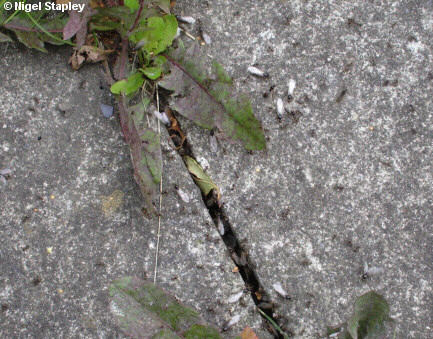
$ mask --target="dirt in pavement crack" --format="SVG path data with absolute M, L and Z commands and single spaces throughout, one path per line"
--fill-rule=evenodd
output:
M 238 268 L 241 276 L 256 306 L 274 322 L 278 325 L 278 321 L 273 316 L 276 306 L 271 300 L 269 295 L 267 294 L 259 280 L 249 256 L 248 252 L 244 249 L 232 227 L 223 205 L 219 203 L 220 199 L 218 196 L 220 193 L 213 189 L 206 197 L 202 192 L 202 198 L 217 229 L 223 240 L 228 250 L 233 261 Z M 185 135 L 182 130 L 179 122 L 171 111 L 167 109 L 166 112 L 169 117 L 171 122 L 171 126 L 167 128 L 169 134 L 175 146 L 178 153 L 186 165 L 186 158 L 189 157 L 195 159 L 192 149 Z M 266 323 L 268 331 L 276 338 L 284 338 L 269 322 L 266 318 L 262 316 Z M 194 176 L 190 173 L 196 184 Z

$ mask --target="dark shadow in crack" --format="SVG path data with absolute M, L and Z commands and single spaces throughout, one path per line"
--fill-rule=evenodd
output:
M 279 321 L 274 318 L 274 312 L 276 308 L 276 304 L 272 302 L 270 296 L 267 294 L 259 280 L 254 268 L 255 266 L 252 262 L 247 251 L 241 244 L 231 225 L 223 205 L 219 201 L 217 192 L 213 189 L 206 197 L 203 193 L 202 198 L 216 227 L 228 250 L 233 261 L 237 267 L 241 276 L 244 281 L 246 289 L 248 290 L 256 306 L 271 319 L 274 323 L 278 325 Z M 182 130 L 179 122 L 173 113 L 169 112 L 170 119 L 172 123 L 167 129 L 179 155 L 184 159 L 185 155 L 195 159 L 192 148 Z M 284 338 L 284 336 L 276 330 L 264 316 L 267 330 L 276 338 Z M 286 330 L 287 336 L 294 336 L 290 330 Z M 164 102 L 165 96 L 163 96 L 162 102 Z

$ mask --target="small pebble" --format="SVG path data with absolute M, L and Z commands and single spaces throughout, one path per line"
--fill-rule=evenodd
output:
M 223 224 L 220 219 L 221 218 L 218 218 L 217 223 L 217 227 L 218 231 L 222 237 L 225 233 L 225 229 Z
M 339 336 L 341 332 L 342 331 L 338 331 L 338 332 L 333 333 L 328 336 L 330 338 L 335 338 Z
M 372 267 L 367 271 L 369 272 L 367 272 L 369 276 L 376 276 L 382 274 L 384 271 L 385 270 L 381 267 Z
M 278 98 L 277 101 L 277 115 L 279 119 L 282 119 L 285 108 L 284 110 L 284 104 L 282 99 L 280 98 Z
M 226 331 L 237 323 L 238 323 L 240 319 L 240 315 L 236 315 L 230 319 L 223 327 L 223 330 Z
M 63 102 L 58 104 L 58 109 L 62 112 L 64 113 L 72 109 L 72 105 L 67 102 Z
M 210 167 L 209 163 L 206 158 L 200 156 L 196 158 L 197 161 L 205 171 L 209 169 Z
M 177 30 L 176 34 L 173 39 L 177 39 L 180 35 L 182 31 L 181 28 L 178 27 Z
M 0 175 L 3 176 L 7 176 L 11 174 L 12 173 L 11 169 L 7 168 L 0 170 Z
M 189 24 L 194 24 L 196 21 L 193 17 L 189 16 L 179 16 L 177 17 L 178 21 Z
M 276 292 L 284 298 L 287 298 L 288 296 L 287 292 L 283 289 L 282 285 L 278 282 L 279 283 L 274 283 L 272 286 Z
M 184 203 L 188 203 L 190 202 L 190 198 L 188 194 L 179 188 L 178 187 L 177 192 L 182 201 L 186 202 Z
M 109 105 L 104 104 L 100 104 L 100 108 L 102 113 L 105 118 L 109 118 L 113 115 L 114 109 L 114 107 Z
M 210 151 L 213 153 L 217 153 L 218 149 L 218 144 L 216 136 L 213 134 L 211 134 L 209 138 Z
M 165 125 L 169 126 L 170 125 L 170 121 L 168 117 L 165 112 L 162 112 L 162 113 L 157 110 L 154 110 L 153 113 L 155 117 L 159 120 Z
M 227 303 L 235 303 L 239 301 L 243 294 L 243 291 L 240 292 L 235 294 L 234 294 L 229 297 L 227 301 L 229 302 Z
M 384 271 L 383 267 L 379 267 L 375 266 L 371 267 L 368 266 L 367 262 L 364 262 L 363 277 L 364 278 L 376 276 L 381 275 Z
M 210 36 L 206 33 L 202 31 L 201 35 L 203 40 L 207 45 L 211 44 L 212 40 Z
M 296 81 L 294 79 L 290 79 L 288 85 L 288 95 L 290 99 L 293 96 L 294 90 L 296 86 Z
M 269 77 L 269 73 L 267 72 L 265 72 L 253 66 L 249 66 L 247 69 L 248 73 L 249 73 L 256 76 L 261 77 Z

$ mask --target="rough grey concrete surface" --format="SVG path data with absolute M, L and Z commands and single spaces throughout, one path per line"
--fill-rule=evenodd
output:
M 336 325 L 349 318 L 356 297 L 369 290 L 376 290 L 388 300 L 395 327 L 388 337 L 403 338 L 432 338 L 433 310 L 433 238 L 432 234 L 433 216 L 433 98 L 433 1 L 244 1 L 178 1 L 175 9 L 181 14 L 201 19 L 203 29 L 212 39 L 212 43 L 202 49 L 222 63 L 234 77 L 238 89 L 251 95 L 255 112 L 262 122 L 268 142 L 266 151 L 249 154 L 240 147 L 223 141 L 217 154 L 211 153 L 207 136 L 190 122 L 182 120 L 196 156 L 208 161 L 208 171 L 221 189 L 229 217 L 239 237 L 246 239 L 260 279 L 279 306 L 278 313 L 286 319 L 281 322 L 299 338 L 323 338 L 327 325 Z M 270 73 L 270 79 L 262 79 L 246 74 L 246 68 L 252 64 Z M 271 287 L 279 281 L 293 299 L 289 301 L 280 299 Z M 364 263 L 383 272 L 365 280 L 361 279 Z M 287 110 L 280 122 L 277 118 L 275 100 L 283 97 Z M 297 81 L 292 101 L 288 102 L 287 94 L 289 79 Z M 187 27 L 193 34 L 198 35 L 197 25 Z M 276 86 L 266 99 L 262 94 L 268 92 L 272 84 Z
M 109 314 L 108 286 L 113 279 L 128 275 L 153 279 L 157 238 L 157 220 L 146 219 L 141 210 L 143 204 L 138 187 L 133 180 L 128 150 L 121 136 L 119 124 L 115 117 L 107 119 L 100 113 L 99 104 L 114 104 L 113 98 L 109 96 L 100 65 L 87 66 L 74 73 L 67 64 L 69 49 L 51 50 L 47 55 L 11 45 L 2 45 L 0 51 L 0 79 L 1 85 L 0 108 L 0 169 L 9 168 L 12 172 L 5 184 L 0 182 L 0 238 L 0 299 L 1 305 L 0 338 L 113 338 L 122 337 Z M 231 338 L 249 324 L 266 338 L 267 334 L 261 331 L 261 322 L 249 297 L 245 295 L 235 304 L 227 302 L 230 296 L 243 290 L 244 286 L 238 274 L 232 273 L 233 266 L 201 200 L 199 193 L 163 130 L 162 142 L 164 172 L 160 246 L 157 282 L 185 303 L 196 308 L 206 320 L 219 327 L 234 315 L 241 314 L 241 321 L 226 334 Z M 189 196 L 188 204 L 177 195 L 175 184 Z

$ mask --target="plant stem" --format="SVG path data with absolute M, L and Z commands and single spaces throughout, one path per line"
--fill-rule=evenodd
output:
M 262 316 L 264 316 L 278 332 L 282 335 L 284 339 L 288 339 L 289 337 L 272 319 L 264 312 L 259 308 L 258 309 L 258 310 Z
M 128 31 L 127 35 L 129 35 L 137 25 L 139 21 L 144 5 L 144 0 L 140 0 L 139 3 L 139 8 L 137 12 L 137 14 L 135 20 L 133 24 Z

